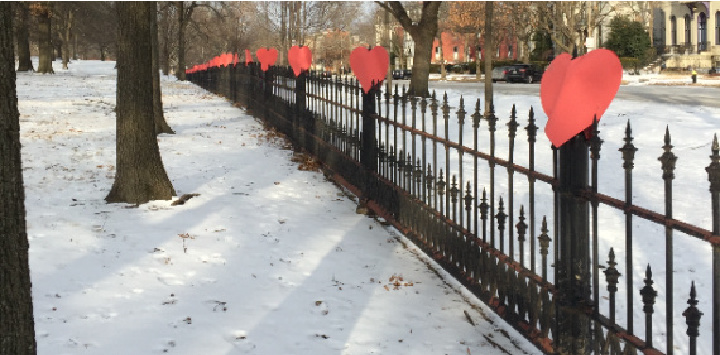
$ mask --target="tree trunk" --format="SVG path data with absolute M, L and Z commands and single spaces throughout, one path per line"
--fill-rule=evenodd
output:
M 28 27 L 29 15 L 28 2 L 16 2 L 15 5 L 17 6 L 19 14 L 18 19 L 19 20 L 15 27 L 18 46 L 17 50 L 18 54 L 18 71 L 33 71 L 33 65 L 30 56 L 29 30 Z
M 383 41 L 382 45 L 387 50 L 388 54 L 392 54 L 392 50 L 390 47 L 390 43 L 389 32 L 390 28 L 389 23 L 390 14 L 387 8 L 384 12 L 384 20 L 383 18 L 384 25 L 383 38 L 382 36 Z M 393 79 L 392 72 L 394 63 L 389 63 L 388 68 L 387 77 L 387 81 L 386 85 L 388 94 L 392 93 Z
M 288 51 L 287 42 L 287 34 L 286 15 L 287 3 L 283 1 L 281 4 L 281 44 L 280 63 L 283 67 L 288 65 L 287 56 Z
M 154 127 L 155 135 L 163 133 L 173 134 L 175 133 L 167 123 L 164 116 L 160 81 L 159 66 L 159 45 L 157 19 L 157 12 L 154 14 L 152 24 L 152 73 L 153 95 L 153 105 Z
M 169 6 L 165 6 L 163 13 L 163 21 L 162 30 L 163 40 L 162 47 L 160 55 L 160 62 L 162 67 L 162 71 L 163 75 L 169 75 L 170 69 L 170 50 L 169 46 L 170 40 L 170 13 Z
M 412 75 L 409 89 L 409 93 L 414 96 L 423 97 L 428 97 L 429 95 L 428 87 L 430 64 L 430 59 L 432 56 L 432 44 L 436 30 L 435 28 L 432 32 L 423 29 L 418 36 L 411 34 L 415 42 L 415 52 L 413 55 L 413 64 Z
M 481 56 L 481 49 L 478 44 L 479 42 L 478 38 L 479 38 L 480 33 L 479 28 L 476 33 L 475 38 L 476 46 L 475 44 L 476 53 L 475 60 L 476 76 L 476 80 L 480 81 L 481 79 L 481 68 L 480 64 Z
M 38 73 L 47 74 L 53 74 L 54 72 L 52 67 L 53 53 L 51 27 L 51 10 L 48 6 L 45 6 L 37 12 L 38 19 L 37 32 L 38 36 L 39 54 Z
M 186 23 L 184 3 L 183 1 L 178 1 L 177 3 L 178 29 L 177 58 L 177 67 L 176 76 L 178 80 L 186 80 L 185 67 L 185 41 L 184 39 Z
M 428 89 L 429 69 L 432 56 L 432 44 L 438 28 L 438 12 L 441 2 L 424 1 L 422 4 L 422 11 L 420 20 L 416 23 L 408 16 L 402 4 L 396 1 L 382 3 L 378 2 L 380 6 L 390 10 L 393 15 L 402 25 L 405 30 L 411 35 L 415 42 L 415 51 L 413 55 L 413 72 L 409 89 L 409 94 L 419 97 L 429 97 Z
M 73 33 L 73 37 L 72 54 L 72 60 L 78 60 L 77 47 L 78 45 L 77 32 Z
M 10 2 L 0 2 L 0 207 L 0 259 L 0 354 L 33 355 L 37 353 L 35 340 L 33 310 L 28 254 L 29 246 L 26 228 L 24 200 L 24 191 L 21 161 L 20 129 L 15 82 L 13 36 L 13 15 Z
M 446 80 L 447 75 L 444 57 L 443 44 L 442 37 L 442 33 L 440 33 L 439 36 L 438 42 L 438 46 L 440 54 L 440 68 L 441 68 L 440 72 L 441 76 L 441 80 Z
M 64 34 L 62 38 L 62 68 L 66 71 L 68 68 L 68 64 L 70 60 L 70 39 L 72 30 L 73 20 L 73 10 L 68 8 L 67 12 L 65 26 L 64 30 Z
M 485 3 L 485 25 L 484 29 L 485 59 L 485 79 L 484 83 L 485 113 L 488 114 L 493 100 L 492 66 L 492 58 L 495 52 L 495 45 L 492 34 L 492 23 L 494 8 L 494 3 L 490 1 Z
M 117 172 L 114 183 L 106 199 L 108 203 L 126 203 L 139 204 L 158 199 L 170 200 L 175 192 L 164 168 L 154 130 L 153 99 L 152 36 L 152 22 L 156 15 L 156 2 L 118 2 L 116 6 L 119 20 L 117 46 L 116 140 L 116 168 Z

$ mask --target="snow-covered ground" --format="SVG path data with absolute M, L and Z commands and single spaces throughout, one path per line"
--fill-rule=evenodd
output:
M 164 164 L 178 194 L 199 193 L 184 205 L 171 206 L 171 201 L 155 201 L 136 207 L 103 202 L 113 182 L 115 158 L 115 79 L 114 62 L 74 61 L 67 72 L 55 67 L 56 75 L 17 74 L 37 339 L 40 354 L 406 354 L 538 354 L 537 350 L 394 231 L 355 212 L 356 202 L 317 172 L 300 170 L 298 160 L 279 138 L 263 129 L 263 125 L 226 101 L 188 83 L 163 77 L 163 96 L 166 119 L 177 134 L 158 137 Z M 716 109 L 615 100 L 601 121 L 602 147 L 600 192 L 619 198 L 623 196 L 619 151 L 626 122 L 631 120 L 638 149 L 635 164 L 635 200 L 638 205 L 662 212 L 663 200 L 658 157 L 662 152 L 662 134 L 669 123 L 678 160 L 675 184 L 675 217 L 710 228 L 708 184 L 704 167 L 708 165 L 712 134 L 720 130 L 720 112 Z M 710 354 L 710 253 L 706 245 L 675 233 L 675 344 L 682 350 L 687 344 L 683 317 L 691 279 L 696 281 L 702 312 L 699 354 Z M 643 315 L 638 293 L 646 265 L 652 262 L 658 301 L 655 307 L 654 345 L 664 349 L 664 265 L 656 265 L 664 253 L 664 230 L 636 219 L 634 314 L 636 333 L 643 337 Z M 542 131 L 546 121 L 538 96 L 506 95 L 495 98 L 498 115 L 505 120 L 512 104 L 517 104 L 520 118 L 533 106 L 538 127 L 538 170 L 549 174 L 548 143 Z M 601 208 L 601 263 L 610 247 L 614 247 L 624 275 L 623 216 Z M 663 80 L 686 80 L 660 75 L 642 82 L 642 76 L 624 76 L 628 83 L 644 85 Z M 551 191 L 538 188 L 538 210 L 547 207 Z M 625 325 L 624 290 L 618 293 L 618 322 Z M 526 166 L 527 148 L 517 146 L 516 163 Z M 507 155 L 506 139 L 499 139 L 498 156 Z M 462 92 L 449 91 L 448 97 L 454 107 Z M 498 123 L 498 137 L 507 137 L 505 121 Z M 516 176 L 516 189 L 523 190 L 522 178 Z M 476 325 L 469 324 L 465 311 Z
M 230 103 L 190 84 L 163 78 L 164 104 L 167 120 L 177 133 L 158 138 L 164 163 L 178 194 L 199 193 L 184 205 L 171 206 L 171 201 L 154 201 L 137 207 L 103 202 L 113 182 L 115 159 L 114 131 L 115 77 L 114 62 L 74 61 L 67 72 L 55 67 L 56 75 L 17 74 L 30 255 L 37 339 L 40 354 L 287 354 L 538 354 L 533 346 L 425 258 L 401 236 L 372 219 L 356 214 L 354 201 L 316 171 L 301 171 L 282 141 L 264 130 L 261 124 Z M 465 311 L 475 324 L 469 324 Z

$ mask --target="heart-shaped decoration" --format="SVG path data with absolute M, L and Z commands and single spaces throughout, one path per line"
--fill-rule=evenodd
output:
M 308 46 L 303 46 L 301 47 L 297 46 L 293 46 L 288 52 L 288 61 L 291 66 L 296 77 L 300 75 L 301 72 L 309 69 L 312 61 L 312 54 Z
M 249 63 L 253 62 L 252 56 L 251 52 L 247 49 L 245 49 L 245 64 L 246 66 L 250 64 Z
M 350 55 L 350 65 L 354 74 L 358 79 L 364 92 L 367 94 L 373 85 L 380 85 L 386 76 L 388 71 L 389 61 L 389 55 L 385 48 L 381 46 L 377 46 L 370 50 L 364 47 L 358 47 L 353 50 Z
M 597 49 L 577 58 L 572 59 L 571 55 L 564 53 L 554 59 L 543 75 L 541 83 L 540 93 L 543 110 L 549 118 L 544 131 L 554 147 L 559 147 L 571 138 L 591 126 L 595 117 L 599 120 L 614 98 L 619 88 L 622 77 L 622 66 L 616 54 L 612 51 L 604 49 Z
M 277 59 L 278 55 L 278 51 L 273 48 L 261 48 L 256 51 L 256 56 L 261 65 L 261 71 L 267 71 L 270 66 L 274 65 Z

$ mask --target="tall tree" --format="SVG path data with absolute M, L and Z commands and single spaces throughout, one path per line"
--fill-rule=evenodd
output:
M 75 2 L 73 33 L 78 39 L 77 45 L 79 54 L 85 58 L 99 58 L 105 61 L 108 55 L 113 55 L 116 47 L 115 43 L 117 22 L 115 7 L 115 2 L 101 2 L 90 1 L 86 2 Z
M 37 29 L 39 53 L 38 73 L 50 74 L 54 73 L 52 65 L 53 57 L 52 34 L 51 29 L 52 20 L 51 22 L 52 14 L 51 3 L 47 2 L 42 3 L 33 3 L 31 6 L 31 13 L 37 17 L 38 22 Z
M 585 53 L 584 44 L 588 36 L 595 34 L 602 24 L 615 10 L 618 2 L 608 2 L 562 1 L 555 1 L 551 2 L 535 2 L 534 8 L 538 13 L 538 28 L 549 34 L 555 47 L 555 54 L 562 52 L 571 53 L 576 46 L 580 55 Z
M 183 1 L 176 1 L 175 5 L 177 13 L 178 25 L 177 52 L 177 64 L 178 66 L 176 76 L 179 80 L 186 80 L 185 67 L 185 38 L 186 32 L 194 11 L 199 5 L 196 1 L 192 1 L 187 7 Z
M 645 29 L 642 23 L 633 21 L 621 16 L 619 16 L 612 19 L 610 23 L 611 30 L 609 34 L 609 38 L 605 44 L 606 48 L 613 51 L 620 57 L 632 57 L 637 59 L 634 62 L 634 69 L 637 74 L 639 65 L 643 65 L 650 54 L 651 44 L 650 35 Z
M 160 52 L 158 35 L 158 20 L 157 22 L 158 13 L 156 12 L 152 22 L 152 74 L 153 96 L 153 106 L 154 128 L 155 134 L 167 133 L 171 134 L 175 133 L 167 123 L 164 116 L 160 80 L 160 69 L 159 52 Z
M 423 97 L 429 96 L 428 87 L 429 72 L 432 53 L 432 47 L 434 38 L 437 32 L 438 24 L 438 12 L 441 2 L 439 1 L 422 1 L 422 11 L 419 19 L 415 21 L 409 16 L 404 7 L 399 1 L 385 2 L 376 2 L 379 6 L 390 11 L 402 26 L 412 37 L 415 43 L 415 50 L 413 56 L 413 66 L 412 70 L 413 74 L 410 82 L 409 93 L 414 96 Z
M 29 13 L 28 2 L 15 2 L 17 14 L 17 21 L 15 29 L 15 33 L 18 46 L 17 50 L 18 58 L 18 71 L 33 71 L 33 65 L 30 56 L 29 25 L 28 26 L 29 18 Z
M 37 353 L 35 340 L 33 310 L 28 254 L 29 246 L 26 229 L 23 179 L 22 175 L 19 115 L 15 84 L 15 66 L 13 42 L 13 15 L 10 2 L 0 2 L 0 223 L 0 297 L 0 354 L 33 355 Z
M 152 44 L 152 36 L 153 22 L 157 15 L 156 2 L 118 2 L 116 6 L 118 17 L 118 40 L 116 111 L 116 166 L 117 172 L 114 183 L 106 199 L 110 203 L 121 202 L 137 204 L 159 199 L 171 199 L 175 192 L 164 168 L 154 130 Z
M 174 21 L 171 20 L 176 17 L 174 15 L 175 8 L 169 2 L 164 2 L 161 7 L 160 12 L 160 18 L 158 22 L 159 33 L 158 36 L 161 41 L 159 57 L 163 75 L 169 75 L 170 71 L 171 38 Z
M 62 66 L 63 70 L 67 70 L 71 55 L 71 45 L 74 22 L 75 4 L 71 2 L 64 2 L 56 4 L 55 11 L 59 22 L 58 31 L 58 38 L 60 39 L 61 49 Z

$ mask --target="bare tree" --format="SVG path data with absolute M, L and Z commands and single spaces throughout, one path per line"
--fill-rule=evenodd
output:
M 411 95 L 422 97 L 426 97 L 429 95 L 428 86 L 430 63 L 432 52 L 432 44 L 438 28 L 438 12 L 441 2 L 425 1 L 422 4 L 422 11 L 419 19 L 415 20 L 410 17 L 401 3 L 397 1 L 389 2 L 375 2 L 381 7 L 388 10 L 395 17 L 405 30 L 409 32 L 415 43 L 415 51 L 413 57 L 413 74 L 410 85 L 409 91 Z
M 173 134 L 175 133 L 165 120 L 163 109 L 159 70 L 159 51 L 158 28 L 157 20 L 158 14 L 157 11 L 153 19 L 151 32 L 152 40 L 152 75 L 153 97 L 153 107 L 154 131 L 156 135 L 163 133 Z
M 46 2 L 42 3 L 33 3 L 31 6 L 31 12 L 38 20 L 37 32 L 38 36 L 39 54 L 38 73 L 49 74 L 53 74 L 54 72 L 52 66 L 53 57 L 52 36 L 51 26 L 52 10 L 50 2 Z
M 153 49 L 152 29 L 157 16 L 157 7 L 155 2 L 118 2 L 116 6 L 118 15 L 118 38 L 116 118 L 116 178 L 105 201 L 110 203 L 123 202 L 137 204 L 159 199 L 171 199 L 175 192 L 164 168 L 154 128 L 153 83 L 153 67 L 152 63 Z
M 28 254 L 29 246 L 25 215 L 23 178 L 22 173 L 19 115 L 15 85 L 15 67 L 13 41 L 13 15 L 10 2 L 0 2 L 0 188 L 0 245 L 0 354 L 33 355 L 37 353 L 35 340 L 33 310 Z
M 15 32 L 18 46 L 17 50 L 18 58 L 18 71 L 33 71 L 33 65 L 30 56 L 29 25 L 29 11 L 27 2 L 15 2 L 17 17 Z
M 116 43 L 116 36 L 117 20 L 114 2 L 75 2 L 74 23 L 73 28 L 74 38 L 77 38 L 77 51 L 82 58 L 89 59 L 99 58 L 101 60 L 106 60 L 108 56 L 113 56 L 115 51 Z
M 71 45 L 74 22 L 74 15 L 76 11 L 75 4 L 72 2 L 60 2 L 55 5 L 53 17 L 57 19 L 56 23 L 58 39 L 60 43 L 62 62 L 62 69 L 67 70 L 71 55 Z
M 608 2 L 582 2 L 572 1 L 568 2 L 539 2 L 535 3 L 535 8 L 538 13 L 538 27 L 549 34 L 555 46 L 555 53 L 564 52 L 571 53 L 575 47 L 578 47 L 579 54 L 584 54 L 586 50 L 584 46 L 587 37 L 595 32 L 612 12 L 615 11 L 615 5 Z

